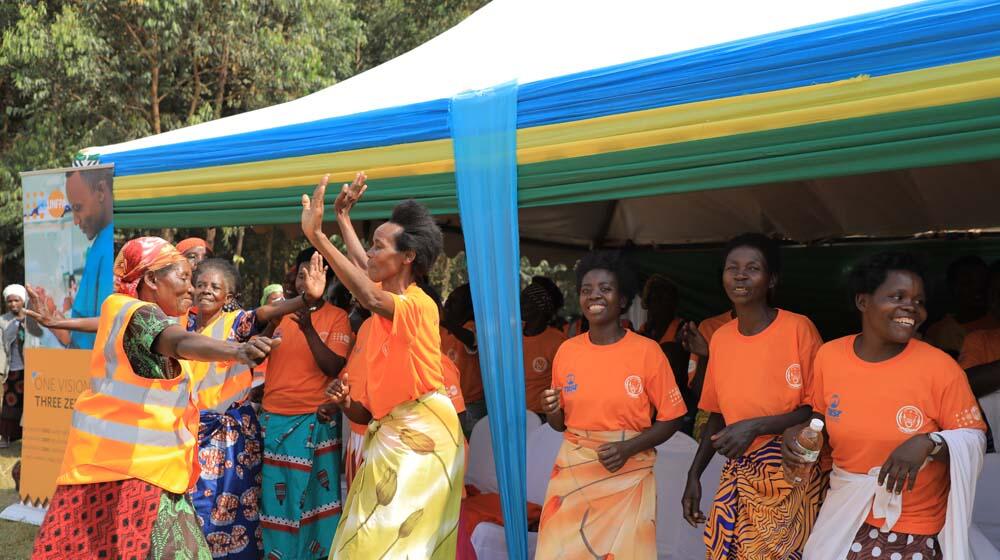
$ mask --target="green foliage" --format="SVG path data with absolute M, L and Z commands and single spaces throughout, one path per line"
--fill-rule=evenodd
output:
M 16 0 L 0 2 L 0 218 L 0 284 L 23 279 L 20 171 L 69 166 L 75 153 L 85 147 L 118 143 L 289 101 L 319 90 L 390 59 L 443 32 L 486 2 L 481 0 Z M 274 254 L 287 254 L 303 241 L 281 233 L 272 239 Z M 228 251 L 237 234 L 237 228 L 221 228 L 219 241 Z M 255 234 L 247 235 L 243 255 L 260 254 Z

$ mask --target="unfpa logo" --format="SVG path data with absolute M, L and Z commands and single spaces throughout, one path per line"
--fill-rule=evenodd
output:
M 575 381 L 575 374 L 567 374 L 567 382 L 563 388 L 563 393 L 573 393 L 578 389 L 578 385 Z
M 828 421 L 838 421 L 843 411 L 839 407 L 840 402 L 840 398 L 839 394 L 833 394 L 831 397 L 831 401 L 828 407 L 826 412 L 826 416 Z

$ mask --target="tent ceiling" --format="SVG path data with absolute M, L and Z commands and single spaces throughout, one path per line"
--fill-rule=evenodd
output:
M 995 230 L 1000 228 L 1000 160 L 890 171 L 849 176 L 700 191 L 610 201 L 523 208 L 518 212 L 522 254 L 535 261 L 542 259 L 569 263 L 594 246 L 655 245 L 719 244 L 745 231 L 759 231 L 795 242 L 806 243 L 858 237 L 881 238 L 907 237 L 927 232 L 963 230 Z M 445 250 L 450 255 L 465 249 L 458 215 L 441 215 L 436 217 L 445 232 Z M 300 232 L 296 223 L 281 227 L 290 236 Z M 324 228 L 330 235 L 338 230 L 331 221 Z M 359 224 L 372 230 L 380 221 Z
M 586 248 L 591 245 L 621 245 L 629 241 L 642 245 L 665 245 L 721 242 L 744 231 L 761 231 L 801 242 L 861 236 L 882 237 L 908 236 L 929 231 L 993 228 L 1000 226 L 1000 160 L 874 173 L 852 176 L 701 191 L 604 202 L 521 209 L 520 232 L 524 240 Z

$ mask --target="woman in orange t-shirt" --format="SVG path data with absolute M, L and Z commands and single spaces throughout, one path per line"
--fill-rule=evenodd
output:
M 737 318 L 716 330 L 709 346 L 693 324 L 686 324 L 683 335 L 688 350 L 708 361 L 699 407 L 710 413 L 691 467 L 682 501 L 685 519 L 694 526 L 706 521 L 705 538 L 709 559 L 798 558 L 818 509 L 821 481 L 817 468 L 805 485 L 794 487 L 784 481 L 781 462 L 781 432 L 809 418 L 809 408 L 802 405 L 802 394 L 809 386 L 813 358 L 822 341 L 812 322 L 803 316 L 770 306 L 770 291 L 776 286 L 780 269 L 780 254 L 776 242 L 760 234 L 743 234 L 730 241 L 725 252 L 722 281 Z M 709 517 L 700 512 L 701 492 L 700 477 L 716 451 L 727 458 Z
M 927 316 L 922 268 L 913 256 L 903 253 L 877 253 L 856 266 L 851 276 L 856 304 L 862 319 L 862 332 L 826 343 L 815 358 L 813 383 L 809 398 L 815 418 L 824 418 L 834 465 L 834 481 L 844 473 L 867 474 L 875 468 L 879 473 L 877 481 L 889 491 L 901 495 L 901 513 L 894 523 L 876 515 L 876 510 L 867 504 L 867 518 L 850 528 L 853 537 L 840 542 L 810 540 L 806 551 L 815 548 L 847 560 L 866 560 L 872 558 L 940 558 L 942 553 L 935 541 L 945 522 L 949 491 L 949 447 L 938 431 L 966 429 L 986 431 L 978 405 L 962 369 L 945 353 L 913 337 Z M 840 508 L 834 519 L 824 509 L 815 527 L 817 536 L 826 534 L 825 527 L 852 522 Z M 783 450 L 789 467 L 797 466 L 794 454 L 787 447 Z M 795 438 L 803 426 L 787 429 L 785 441 Z M 834 485 L 826 503 L 834 503 L 838 485 Z
M 522 336 L 522 346 L 524 363 L 525 389 L 525 398 L 527 410 L 543 416 L 542 397 L 543 392 L 551 387 L 553 362 L 555 354 L 566 338 L 560 330 L 549 326 L 552 316 L 555 312 L 555 306 L 549 291 L 540 283 L 532 282 L 521 292 Z
M 355 484 L 350 488 L 340 523 L 330 548 L 330 558 L 424 558 L 434 560 L 454 558 L 464 466 L 464 441 L 455 408 L 444 391 L 438 304 L 417 284 L 427 284 L 427 274 L 443 247 L 443 235 L 426 208 L 412 200 L 396 205 L 389 220 L 375 229 L 371 248 L 365 252 L 350 223 L 349 210 L 366 189 L 364 173 L 359 173 L 353 184 L 344 186 L 334 205 L 350 258 L 339 251 L 322 232 L 327 175 L 317 186 L 311 199 L 303 194 L 302 228 L 309 241 L 324 255 L 336 275 L 361 305 L 373 313 L 364 351 L 367 389 L 361 400 L 351 399 L 349 374 L 342 375 L 330 394 L 351 421 L 369 426 L 364 449 L 365 458 Z
M 686 409 L 666 359 L 657 343 L 622 327 L 620 317 L 635 295 L 635 279 L 623 261 L 611 253 L 590 253 L 576 267 L 580 306 L 590 326 L 588 332 L 566 341 L 556 353 L 552 374 L 552 388 L 543 392 L 542 403 L 550 425 L 565 435 L 549 482 L 541 516 L 536 558 L 552 559 L 605 558 L 656 559 L 656 532 L 655 447 L 678 431 Z

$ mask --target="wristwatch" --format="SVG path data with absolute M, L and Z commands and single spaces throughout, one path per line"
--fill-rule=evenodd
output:
M 944 444 L 944 439 L 938 432 L 932 432 L 927 434 L 929 438 L 932 442 L 935 445 L 928 456 L 932 457 L 938 454 Z

